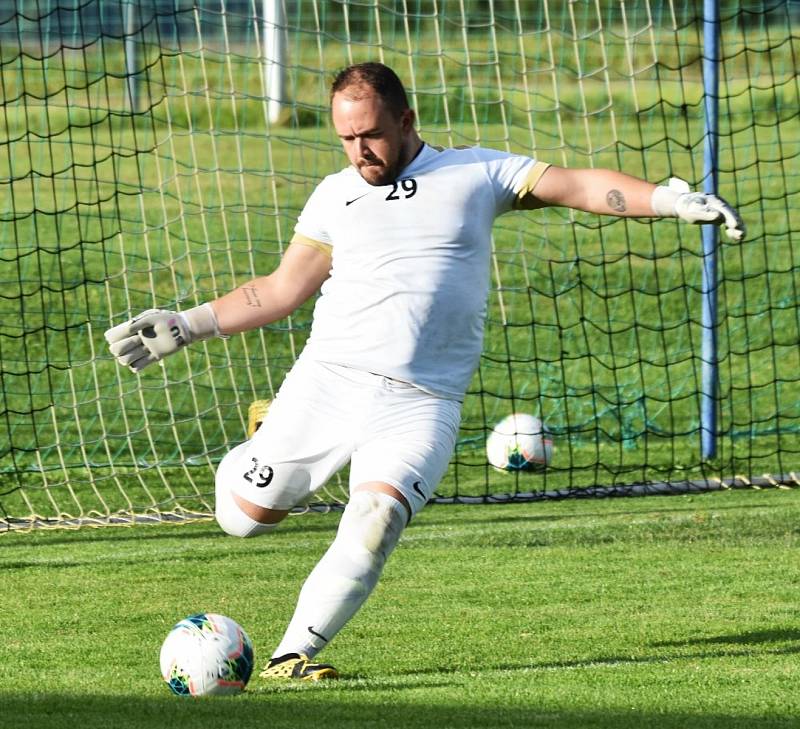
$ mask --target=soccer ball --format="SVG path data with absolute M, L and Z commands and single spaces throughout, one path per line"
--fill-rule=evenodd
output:
M 503 471 L 531 471 L 542 470 L 551 461 L 553 445 L 548 433 L 540 419 L 529 414 L 515 413 L 503 419 L 494 427 L 487 440 L 486 451 L 489 463 L 497 469 Z
M 243 691 L 252 673 L 254 662 L 254 654 L 252 642 L 240 625 L 228 617 L 213 613 L 201 613 L 186 617 L 175 625 L 166 637 L 160 652 L 160 665 L 162 677 L 175 694 L 197 696 L 206 695 L 235 694 Z

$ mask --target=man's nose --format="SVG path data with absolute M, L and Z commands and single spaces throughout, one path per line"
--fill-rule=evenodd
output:
M 371 150 L 367 139 L 358 137 L 356 139 L 356 147 L 359 157 L 364 158 L 371 158 L 372 156 Z

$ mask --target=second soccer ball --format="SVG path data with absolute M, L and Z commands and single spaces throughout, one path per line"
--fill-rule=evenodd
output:
M 543 470 L 552 458 L 553 444 L 545 427 L 540 419 L 530 414 L 514 413 L 501 420 L 493 429 L 487 440 L 486 447 L 487 458 L 490 464 L 501 471 L 534 471 Z

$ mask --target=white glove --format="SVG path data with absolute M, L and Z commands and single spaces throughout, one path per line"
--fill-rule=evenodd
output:
M 665 217 L 678 217 L 687 222 L 695 224 L 714 223 L 724 223 L 728 237 L 735 241 L 741 241 L 745 234 L 745 226 L 736 210 L 720 197 L 700 192 L 691 192 L 687 183 L 677 178 L 671 178 L 668 186 L 659 186 L 654 190 L 651 201 L 654 214 Z
M 167 310 L 153 309 L 146 310 L 130 320 L 105 331 L 105 336 L 112 354 L 121 365 L 128 366 L 133 372 L 137 373 L 150 364 L 160 360 L 193 342 L 211 338 L 220 334 L 215 313 L 210 304 L 207 303 L 184 312 L 175 312 Z

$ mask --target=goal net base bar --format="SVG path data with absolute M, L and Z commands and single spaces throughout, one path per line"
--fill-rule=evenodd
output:
M 667 495 L 679 495 L 720 491 L 735 489 L 752 489 L 757 490 L 773 488 L 786 489 L 800 486 L 800 474 L 793 472 L 788 474 L 778 475 L 765 474 L 759 477 L 736 476 L 724 479 L 696 479 L 681 481 L 666 481 L 619 485 L 581 487 L 503 494 L 493 494 L 480 497 L 459 496 L 455 497 L 434 497 L 432 503 L 449 504 L 472 504 L 513 503 L 552 500 Z

